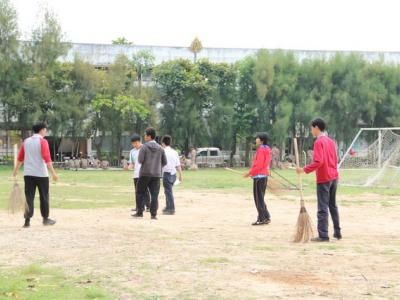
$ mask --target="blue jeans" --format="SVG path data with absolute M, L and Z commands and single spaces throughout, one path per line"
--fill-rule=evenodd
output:
M 336 204 L 337 179 L 329 182 L 317 184 L 318 211 L 317 215 L 318 219 L 318 230 L 320 238 L 329 238 L 328 232 L 329 216 L 329 212 L 333 221 L 334 229 L 334 234 L 341 234 L 341 230 L 339 222 L 339 215 L 338 208 Z
M 163 182 L 164 190 L 166 198 L 166 210 L 173 211 L 175 211 L 174 199 L 173 192 L 173 187 L 176 180 L 176 173 L 175 175 L 171 175 L 171 173 L 164 173 L 163 178 Z

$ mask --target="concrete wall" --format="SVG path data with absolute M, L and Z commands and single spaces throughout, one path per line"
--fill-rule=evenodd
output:
M 61 59 L 64 61 L 73 61 L 75 56 L 77 55 L 84 60 L 92 64 L 99 66 L 106 66 L 112 63 L 119 54 L 125 54 L 130 58 L 135 53 L 143 49 L 147 49 L 152 51 L 156 58 L 156 64 L 166 61 L 181 58 L 193 60 L 193 53 L 186 47 L 143 46 L 131 46 L 103 44 L 94 44 L 74 43 L 67 56 Z M 213 62 L 220 62 L 233 63 L 249 55 L 256 53 L 259 49 L 222 48 L 221 48 L 205 48 L 197 55 L 198 59 L 207 58 Z M 370 62 L 382 59 L 387 63 L 392 63 L 396 64 L 400 63 L 400 52 L 353 52 L 360 54 Z M 292 50 L 296 57 L 301 61 L 310 58 L 329 58 L 335 55 L 336 51 L 293 50 Z M 352 52 L 341 52 L 348 54 Z

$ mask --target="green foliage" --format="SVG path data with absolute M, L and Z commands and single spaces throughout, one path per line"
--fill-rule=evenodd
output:
M 61 272 L 54 269 L 50 269 L 44 268 L 35 264 L 19 269 L 0 269 L 0 299 L 29 299 L 33 300 L 38 299 L 112 299 L 111 295 L 100 288 L 94 283 L 86 278 L 69 278 Z
M 95 136 L 94 143 L 100 158 L 102 143 L 106 132 L 112 132 L 112 157 L 119 157 L 121 152 L 121 137 L 124 132 L 142 132 L 147 125 L 158 127 L 161 134 L 172 134 L 176 145 L 187 152 L 190 146 L 217 146 L 224 149 L 231 149 L 234 154 L 239 145 L 249 153 L 252 148 L 254 133 L 265 130 L 270 135 L 271 143 L 290 150 L 291 137 L 298 136 L 301 150 L 312 145 L 312 138 L 309 133 L 309 123 L 312 118 L 320 116 L 327 120 L 329 134 L 334 137 L 342 148 L 346 148 L 360 127 L 398 127 L 400 120 L 400 66 L 387 64 L 381 60 L 370 63 L 360 55 L 339 53 L 328 59 L 313 58 L 300 61 L 289 51 L 274 51 L 262 50 L 233 64 L 213 63 L 206 60 L 193 61 L 180 59 L 164 62 L 155 67 L 155 56 L 148 50 L 138 51 L 130 58 L 120 54 L 111 65 L 98 70 L 78 57 L 71 63 L 61 63 L 60 58 L 65 55 L 70 47 L 54 14 L 45 9 L 41 22 L 33 31 L 29 43 L 20 44 L 16 13 L 9 0 L 0 0 L 0 99 L 2 126 L 6 131 L 20 130 L 23 137 L 27 135 L 32 123 L 38 119 L 48 121 L 52 132 L 56 136 L 84 137 Z M 118 38 L 112 43 L 123 45 L 131 44 L 124 38 Z
M 117 39 L 113 40 L 112 39 L 112 44 L 117 45 L 133 45 L 133 42 L 129 42 L 125 37 L 118 37 Z

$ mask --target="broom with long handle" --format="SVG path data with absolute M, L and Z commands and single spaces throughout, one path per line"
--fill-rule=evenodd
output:
M 296 226 L 296 230 L 293 238 L 293 242 L 308 242 L 313 236 L 313 232 L 311 219 L 305 207 L 305 203 L 303 193 L 303 189 L 302 178 L 301 174 L 298 174 L 298 180 L 300 195 L 300 214 L 299 214 Z M 297 140 L 298 139 L 294 138 L 294 147 L 295 151 L 296 165 L 299 169 L 300 166 L 299 161 L 299 154 Z
M 280 189 L 277 185 L 277 184 L 271 181 L 269 181 L 269 183 L 268 187 L 271 192 L 275 194 L 277 194 Z M 236 174 L 239 175 L 243 176 L 244 174 L 241 172 L 231 168 L 227 167 L 223 168 L 228 171 Z

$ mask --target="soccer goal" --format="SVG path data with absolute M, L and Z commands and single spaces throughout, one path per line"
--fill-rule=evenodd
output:
M 339 163 L 340 181 L 341 185 L 373 187 L 390 187 L 399 186 L 400 182 L 400 127 L 394 128 L 361 128 Z

